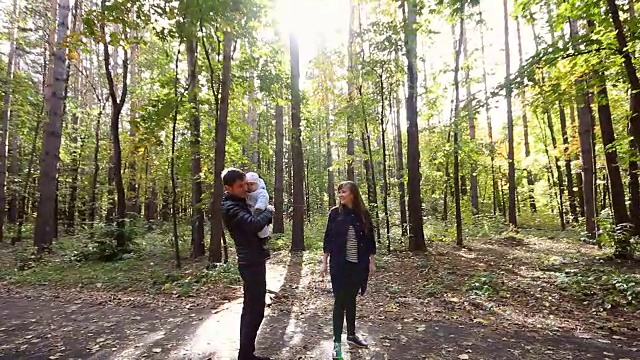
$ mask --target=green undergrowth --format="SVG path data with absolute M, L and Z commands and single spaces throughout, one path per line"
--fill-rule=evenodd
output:
M 636 272 L 634 273 L 625 273 L 615 268 L 609 267 L 575 268 L 577 267 L 561 268 L 559 267 L 547 269 L 561 288 L 580 300 L 586 302 L 591 303 L 596 309 L 603 310 L 622 308 L 632 312 L 640 309 L 640 274 Z
M 25 241 L 14 246 L 6 245 L 0 248 L 0 281 L 24 285 L 43 285 L 55 287 L 72 288 L 81 287 L 111 291 L 120 291 L 127 290 L 149 293 L 170 293 L 189 297 L 198 287 L 218 285 L 237 285 L 241 281 L 233 257 L 229 263 L 213 268 L 208 266 L 206 257 L 197 261 L 189 259 L 189 226 L 181 227 L 180 249 L 182 264 L 182 269 L 175 268 L 175 256 L 170 227 L 161 227 L 151 230 L 133 225 L 129 245 L 126 251 L 118 253 L 110 237 L 101 237 L 108 233 L 109 229 L 95 229 L 94 238 L 88 232 L 64 237 L 54 242 L 51 253 L 38 256 L 34 255 L 32 246 Z
M 483 297 L 488 297 L 498 295 L 500 286 L 496 278 L 495 274 L 488 272 L 484 272 L 482 273 L 474 274 L 468 279 L 465 285 L 465 291 L 471 295 Z

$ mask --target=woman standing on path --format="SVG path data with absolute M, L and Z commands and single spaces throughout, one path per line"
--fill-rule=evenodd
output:
M 353 181 L 342 182 L 338 187 L 338 193 L 341 204 L 330 211 L 324 238 L 322 263 L 321 270 L 322 275 L 326 275 L 329 259 L 331 280 L 334 297 L 333 318 L 333 334 L 334 338 L 333 359 L 342 359 L 341 340 L 345 315 L 347 324 L 347 342 L 357 347 L 368 347 L 367 343 L 356 335 L 355 329 L 356 307 L 356 299 L 358 292 L 364 295 L 369 274 L 375 271 L 374 257 L 376 252 L 376 246 L 370 214 L 364 205 L 358 186 Z

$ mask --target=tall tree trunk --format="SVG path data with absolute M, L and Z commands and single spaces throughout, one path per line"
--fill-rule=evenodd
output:
M 126 171 L 128 176 L 127 195 L 127 212 L 130 214 L 136 214 L 140 215 L 141 208 L 139 198 L 139 186 L 137 178 L 138 174 L 136 158 L 137 147 L 136 143 L 137 125 L 135 118 L 135 111 L 137 107 L 136 102 L 132 100 L 129 113 L 130 123 L 129 136 L 133 144 L 132 149 Z M 137 83 L 138 71 L 137 59 L 138 45 L 134 43 L 131 47 L 130 63 L 131 70 L 130 85 L 134 90 Z M 135 13 L 131 16 L 135 18 Z
M 403 5 L 402 7 L 405 26 L 405 42 L 407 62 L 407 74 L 408 92 L 406 108 L 407 116 L 407 152 L 408 174 L 408 185 L 409 197 L 408 201 L 409 219 L 409 250 L 414 250 L 422 251 L 426 250 L 426 246 L 423 226 L 422 207 L 422 201 L 420 185 L 421 180 L 420 167 L 419 135 L 417 105 L 417 52 L 416 48 L 417 42 L 417 31 L 416 27 L 417 15 L 417 5 L 414 0 L 403 0 Z
M 616 31 L 616 38 L 618 45 L 618 52 L 622 57 L 623 63 L 630 87 L 630 105 L 629 132 L 632 137 L 630 144 L 632 152 L 635 156 L 640 155 L 640 80 L 633 62 L 633 57 L 630 51 L 622 22 L 620 18 L 618 8 L 615 0 L 607 0 L 608 7 L 614 27 Z M 635 228 L 635 233 L 640 233 L 640 186 L 638 168 L 637 162 L 634 164 L 630 164 L 630 179 L 629 183 L 631 204 L 630 205 L 630 211 Z
M 567 129 L 567 125 L 565 109 L 561 101 L 559 99 L 558 104 L 560 121 L 563 144 L 563 148 L 566 182 L 567 180 L 567 190 L 569 201 L 569 208 L 573 223 L 578 223 L 578 214 L 573 179 L 571 160 L 569 153 L 569 137 Z
M 20 140 L 16 130 L 17 130 L 17 126 L 16 121 L 11 121 L 14 125 L 11 134 L 11 144 L 10 153 L 11 161 L 8 170 L 11 178 L 10 185 L 8 188 L 9 192 L 9 199 L 7 219 L 9 224 L 14 224 L 18 222 L 19 214 L 19 205 L 20 193 L 18 189 L 20 176 L 20 170 L 19 147 Z M 14 120 L 16 119 L 15 112 L 11 116 Z
M 39 254 L 48 249 L 52 244 L 56 224 L 55 207 L 57 177 L 64 102 L 64 95 L 66 91 L 66 49 L 65 40 L 69 28 L 68 24 L 70 8 L 68 0 L 61 0 L 59 4 L 54 0 L 52 0 L 52 8 L 58 7 L 57 15 L 58 20 L 56 33 L 56 48 L 53 54 L 53 68 L 49 75 L 50 79 L 49 84 L 51 85 L 47 91 L 46 107 L 48 116 L 48 120 L 44 128 L 40 175 L 38 184 L 39 190 L 38 208 L 34 235 L 34 244 Z M 52 9 L 52 13 L 57 12 Z
M 382 151 L 382 173 L 383 181 L 382 188 L 383 208 L 385 220 L 387 246 L 387 250 L 391 252 L 390 227 L 389 210 L 388 205 L 389 189 L 387 167 L 387 159 L 386 136 L 387 121 L 385 117 L 384 80 L 384 73 L 382 72 L 379 77 L 381 101 L 380 122 L 380 128 Z M 382 68 L 384 72 L 384 65 Z
M 520 99 L 522 110 L 522 119 L 524 143 L 525 157 L 530 158 L 531 154 L 529 136 L 529 131 L 527 114 L 526 103 L 526 92 L 524 88 L 520 91 Z M 538 212 L 535 200 L 534 191 L 535 181 L 531 169 L 527 168 L 526 171 L 527 187 L 528 185 L 527 193 L 530 210 L 534 213 Z M 518 54 L 520 67 L 524 66 L 520 22 L 519 18 L 516 18 L 516 25 L 518 44 Z
M 202 169 L 201 162 L 200 146 L 201 142 L 200 129 L 200 122 L 198 98 L 197 54 L 197 39 L 191 38 L 186 40 L 186 45 L 188 72 L 188 100 L 190 107 L 190 125 L 191 181 L 191 203 L 192 209 L 191 230 L 191 258 L 198 258 L 205 255 L 204 232 L 204 214 L 202 206 L 203 194 L 201 173 Z
M 595 211 L 595 188 L 592 135 L 593 123 L 591 107 L 587 94 L 587 85 L 582 74 L 581 77 L 575 81 L 576 95 L 576 103 L 578 111 L 579 129 L 579 135 L 582 163 L 583 185 L 583 194 L 586 224 L 585 222 L 587 234 L 594 239 L 596 234 Z M 570 20 L 570 34 L 574 48 L 576 47 L 575 41 L 578 34 L 577 24 L 575 20 Z
M 454 195 L 455 207 L 456 229 L 456 246 L 463 246 L 462 222 L 461 207 L 460 170 L 459 161 L 460 145 L 460 85 L 459 81 L 460 61 L 461 53 L 463 45 L 465 33 L 464 22 L 464 2 L 461 6 L 459 36 L 456 45 L 454 68 L 454 88 L 455 94 L 454 117 L 454 170 Z
M 579 212 L 579 216 L 584 218 L 585 216 L 584 197 L 582 173 L 580 169 L 580 173 L 576 174 L 575 180 L 577 192 L 577 203 Z M 569 107 L 570 111 L 570 124 L 572 128 L 575 132 L 579 132 L 578 127 L 576 120 L 576 111 L 573 105 Z M 578 161 L 579 159 L 578 155 L 574 154 L 571 161 Z
M 284 219 L 284 146 L 284 121 L 283 106 L 278 104 L 275 110 L 276 147 L 275 154 L 275 165 L 274 188 L 274 203 L 275 211 L 273 221 L 273 233 L 277 234 L 281 234 L 285 232 Z
M 100 27 L 103 44 L 104 66 L 109 89 L 109 94 L 111 102 L 111 121 L 110 126 L 113 149 L 112 155 L 113 165 L 112 171 L 115 185 L 116 195 L 116 206 L 115 221 L 117 228 L 115 240 L 118 248 L 122 248 L 126 247 L 125 227 L 126 215 L 126 202 L 124 186 L 122 175 L 122 154 L 119 131 L 121 113 L 125 103 L 128 91 L 128 69 L 129 65 L 128 56 L 128 51 L 124 49 L 124 58 L 122 62 L 122 83 L 120 97 L 116 93 L 116 87 L 111 68 L 111 58 L 109 50 L 109 45 L 104 22 L 101 22 Z M 105 12 L 106 0 L 102 0 L 101 5 L 101 10 Z
M 32 132 L 33 136 L 29 157 L 26 174 L 22 181 L 23 183 L 19 199 L 18 224 L 15 236 L 12 237 L 11 241 L 12 245 L 22 241 L 22 235 L 24 222 L 27 215 L 27 210 L 28 204 L 32 201 L 29 197 L 30 184 L 32 181 L 33 166 L 35 161 L 37 149 L 37 144 L 39 139 L 40 127 L 44 119 L 44 111 L 46 107 L 46 98 L 43 96 L 40 110 L 37 115 L 36 123 Z M 48 72 L 50 71 L 48 64 L 48 57 L 45 50 L 43 58 L 42 70 L 43 78 L 41 91 L 45 95 L 48 76 Z
M 350 0 L 349 42 L 348 45 L 348 68 L 347 81 L 349 101 L 351 105 L 355 104 L 355 96 L 356 88 L 355 83 L 357 78 L 356 49 L 356 31 L 358 24 L 357 24 L 359 17 L 359 5 L 358 0 Z M 352 108 L 347 115 L 347 179 L 351 181 L 355 181 L 354 159 L 355 155 L 354 128 L 354 116 L 355 112 Z
M 221 209 L 223 194 L 222 172 L 225 166 L 226 148 L 226 140 L 228 127 L 229 101 L 230 97 L 232 52 L 234 47 L 234 36 L 227 30 L 224 34 L 223 57 L 221 78 L 219 114 L 216 122 L 215 135 L 214 166 L 214 173 L 213 194 L 211 200 L 210 210 L 211 214 L 211 236 L 209 248 L 209 263 L 220 263 L 222 260 L 223 240 L 225 243 Z
M 506 90 L 507 112 L 507 124 L 508 162 L 508 173 L 509 195 L 509 201 L 508 218 L 509 224 L 513 227 L 517 227 L 516 198 L 515 160 L 514 143 L 512 103 L 512 87 L 510 83 L 511 70 L 510 65 L 509 28 L 509 19 L 508 2 L 507 0 L 503 0 L 504 14 L 504 38 L 505 46 Z
M 466 115 L 468 120 L 469 136 L 471 143 L 475 145 L 476 139 L 476 134 L 475 115 L 473 109 L 473 102 L 471 90 L 470 67 L 469 49 L 468 42 L 468 38 L 466 28 L 462 35 L 463 42 L 465 69 L 466 101 L 465 99 Z M 478 167 L 475 161 L 472 161 L 470 168 L 470 200 L 473 214 L 477 216 L 480 212 L 478 192 L 478 175 L 477 177 Z
M 304 234 L 304 163 L 301 138 L 301 98 L 299 86 L 299 53 L 297 40 L 292 33 L 290 39 L 291 75 L 291 103 L 292 143 L 291 143 L 293 167 L 293 216 L 292 231 L 291 252 L 305 251 Z
M 554 160 L 550 153 L 549 148 L 553 146 L 549 144 L 544 126 L 549 127 L 549 123 L 551 115 L 550 112 L 545 109 L 545 113 L 547 121 L 546 125 L 542 123 L 537 114 L 535 114 L 537 122 L 540 128 L 540 133 L 542 137 L 542 143 L 544 150 L 545 155 L 547 159 L 548 163 L 546 170 L 547 172 L 547 178 L 549 185 L 549 189 L 552 194 L 552 199 L 554 199 L 550 201 L 550 210 L 552 214 L 555 214 L 555 209 L 553 205 L 554 201 L 559 205 L 558 199 L 558 195 L 556 177 L 553 171 Z M 563 224 L 561 221 L 561 226 Z
M 366 111 L 362 89 L 363 85 L 359 84 L 358 88 L 359 102 L 360 102 L 363 119 L 364 131 L 361 132 L 361 138 L 364 155 L 363 166 L 365 170 L 365 174 L 367 183 L 367 196 L 369 209 L 373 214 L 374 225 L 375 225 L 377 239 L 380 240 L 380 222 L 378 204 L 378 200 L 376 175 L 370 138 Z
M 291 130 L 290 130 L 284 134 L 289 140 L 289 144 L 288 151 L 285 152 L 287 167 L 287 180 L 286 187 L 287 201 L 286 214 L 289 220 L 293 219 L 292 218 L 293 204 L 293 175 L 292 142 L 293 139 Z M 286 110 L 290 111 L 290 107 Z
M 171 155 L 170 167 L 172 200 L 171 201 L 172 232 L 176 267 L 181 269 L 181 264 L 177 218 L 178 217 L 177 210 L 178 205 L 177 192 L 177 182 L 175 170 L 176 131 L 178 118 L 179 107 L 182 100 L 182 95 L 178 96 L 178 86 L 179 80 L 178 76 L 180 52 L 180 45 L 179 43 L 175 59 L 174 86 L 174 108 L 172 126 Z
M 70 171 L 71 173 L 71 182 L 69 190 L 69 198 L 67 206 L 67 214 L 66 228 L 65 230 L 67 234 L 74 234 L 76 223 L 76 203 L 78 198 L 79 182 L 79 173 L 81 150 L 79 141 L 77 135 L 79 132 L 80 123 L 78 113 L 72 115 L 71 120 L 71 130 L 74 134 L 72 137 L 73 148 L 72 153 L 72 163 Z
M 562 230 L 565 230 L 566 226 L 565 217 L 563 196 L 564 190 L 564 181 L 559 159 L 556 155 L 553 159 L 549 159 L 554 165 L 556 170 L 558 186 L 558 209 L 560 225 Z M 557 143 L 551 112 L 547 110 L 546 114 L 547 122 L 547 126 L 549 130 L 551 141 L 554 150 L 554 154 L 557 147 Z M 551 168 L 550 171 L 554 171 Z
M 326 191 L 328 199 L 328 207 L 332 208 L 336 206 L 336 198 L 335 177 L 333 169 L 333 159 L 331 137 L 331 131 L 330 110 L 327 104 L 325 117 L 326 147 L 326 156 L 327 182 L 327 186 Z M 280 121 L 282 122 L 282 118 Z
M 596 102 L 598 111 L 598 116 L 603 143 L 605 151 L 605 157 L 611 192 L 611 199 L 614 217 L 614 221 L 617 226 L 626 226 L 631 223 L 626 204 L 624 186 L 618 163 L 617 154 L 615 147 L 615 135 L 606 82 L 604 75 L 596 72 L 595 76 L 598 86 L 597 94 L 598 98 Z M 615 248 L 614 257 L 622 259 L 633 259 L 633 254 L 631 250 L 630 238 L 627 229 L 623 229 L 614 240 Z
M 398 185 L 398 193 L 400 212 L 401 233 L 403 237 L 407 235 L 407 213 L 406 204 L 405 181 L 403 146 L 401 125 L 400 121 L 401 113 L 401 104 L 402 104 L 399 93 L 399 88 L 396 91 L 395 108 L 396 106 L 395 127 L 396 159 L 396 178 Z
M 80 118 L 77 110 L 71 115 L 71 144 L 72 148 L 71 153 L 71 182 L 69 190 L 69 196 L 67 205 L 66 224 L 66 233 L 71 234 L 75 233 L 76 213 L 76 203 L 78 199 L 79 181 L 79 172 L 82 149 L 82 140 L 78 134 L 80 134 Z M 77 34 L 79 18 L 83 15 L 79 12 L 82 10 L 82 0 L 74 1 L 72 32 Z M 75 92 L 78 103 L 80 103 L 81 81 L 80 75 L 76 72 L 73 83 L 74 87 L 73 91 Z M 67 67 L 68 78 L 71 76 L 69 70 L 71 62 L 68 62 Z M 78 65 L 82 63 L 80 59 L 77 59 Z
M 7 169 L 7 146 L 9 126 L 9 122 L 11 115 L 11 101 L 14 64 L 16 61 L 16 34 L 18 7 L 17 0 L 13 0 L 11 18 L 9 19 L 10 23 L 9 38 L 9 52 L 7 62 L 6 82 L 3 91 L 2 124 L 0 139 L 0 242 L 4 242 L 4 229 L 6 205 Z
M 480 27 L 481 43 L 481 47 L 483 70 L 484 99 L 485 111 L 487 118 L 487 128 L 490 145 L 490 153 L 492 180 L 492 207 L 494 217 L 497 213 L 498 207 L 498 184 L 496 180 L 495 163 L 495 145 L 493 137 L 492 123 L 490 113 L 489 97 L 487 79 L 486 62 L 483 26 Z M 482 24 L 482 13 L 480 10 L 480 21 Z
M 104 105 L 102 104 L 99 112 L 96 118 L 95 131 L 95 145 L 93 155 L 93 174 L 91 180 L 90 194 L 89 205 L 89 213 L 88 220 L 92 228 L 96 220 L 98 210 L 97 193 L 97 188 L 99 176 L 100 166 L 99 161 L 100 141 L 100 137 L 101 121 L 104 108 Z
M 260 132 L 258 120 L 258 114 L 255 102 L 256 95 L 255 82 L 255 72 L 250 70 L 247 76 L 248 78 L 248 104 L 246 120 L 250 131 L 249 138 L 247 139 L 246 152 L 247 156 L 252 167 L 258 171 L 260 167 L 258 142 L 260 137 Z

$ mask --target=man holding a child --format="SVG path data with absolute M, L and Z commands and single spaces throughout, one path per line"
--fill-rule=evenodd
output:
M 223 221 L 235 244 L 237 255 L 239 271 L 243 281 L 244 298 L 240 328 L 240 346 L 238 354 L 238 360 L 269 360 L 269 357 L 255 356 L 255 343 L 257 334 L 264 317 L 266 290 L 266 260 L 270 257 L 267 245 L 268 238 L 268 226 L 272 221 L 273 209 L 268 203 L 268 196 L 261 186 L 257 174 L 247 174 L 237 169 L 231 168 L 223 171 L 222 178 L 225 189 L 222 205 Z

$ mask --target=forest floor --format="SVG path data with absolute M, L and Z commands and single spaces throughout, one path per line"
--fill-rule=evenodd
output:
M 464 249 L 440 242 L 430 243 L 428 253 L 394 252 L 378 256 L 378 271 L 371 280 L 369 290 L 358 302 L 358 331 L 372 343 L 367 350 L 353 350 L 344 345 L 348 359 L 640 359 L 640 267 L 637 262 L 608 261 L 596 247 L 552 236 L 539 237 L 529 234 L 525 236 L 509 236 L 472 239 Z M 74 287 L 43 285 L 7 280 L 0 284 L 0 359 L 233 359 L 236 352 L 242 290 L 235 284 L 202 289 L 186 296 L 115 291 L 94 286 Z M 268 266 L 268 288 L 273 297 L 259 336 L 258 352 L 279 359 L 329 359 L 331 347 L 331 312 L 332 298 L 329 281 L 318 276 L 319 253 L 309 252 L 302 255 L 276 254 Z

